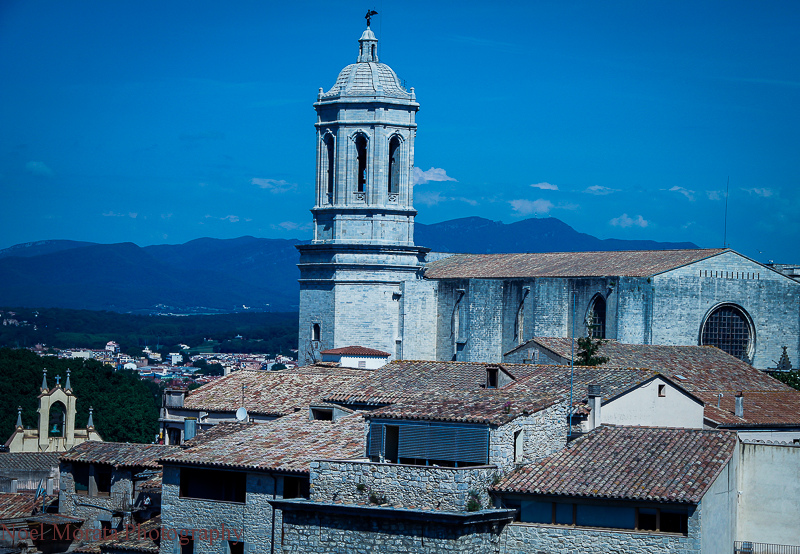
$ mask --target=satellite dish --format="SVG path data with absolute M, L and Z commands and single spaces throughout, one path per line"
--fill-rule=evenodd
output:
M 236 413 L 236 417 L 237 421 L 243 422 L 247 420 L 248 419 L 248 415 L 247 410 L 243 407 L 241 407 L 237 409 Z

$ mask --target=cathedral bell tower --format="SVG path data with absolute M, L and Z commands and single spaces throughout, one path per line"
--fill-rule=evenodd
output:
M 413 172 L 417 103 L 413 87 L 407 91 L 389 66 L 379 62 L 377 51 L 378 40 L 368 26 L 360 37 L 357 61 L 342 70 L 332 88 L 326 92 L 320 87 L 314 107 L 317 114 L 316 190 L 313 209 L 314 233 L 312 244 L 298 247 L 301 254 L 299 356 L 301 363 L 312 363 L 322 350 L 357 345 L 389 352 L 392 359 L 402 359 L 404 326 L 401 307 L 405 284 L 420 280 L 420 270 L 427 249 L 414 246 Z

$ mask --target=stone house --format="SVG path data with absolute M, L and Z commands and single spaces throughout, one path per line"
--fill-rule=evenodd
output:
M 99 442 L 89 441 L 77 446 L 60 456 L 61 468 L 61 478 L 59 494 L 59 513 L 84 519 L 83 530 L 118 530 L 133 522 L 139 510 L 149 511 L 143 502 L 138 502 L 144 484 L 162 468 L 157 460 L 178 449 L 173 446 Z
M 275 420 L 256 424 L 224 423 L 198 436 L 203 442 L 191 444 L 163 458 L 164 470 L 162 486 L 162 529 L 172 531 L 172 538 L 159 543 L 162 554 L 193 553 L 202 554 L 210 553 L 279 552 L 281 547 L 281 510 L 274 510 L 270 502 L 276 499 L 307 498 L 309 494 L 309 476 L 312 460 L 326 457 L 363 458 L 366 441 L 365 423 L 361 413 L 351 413 L 335 419 L 313 419 L 314 414 L 306 409 Z M 217 535 L 209 536 L 212 529 Z
M 738 442 L 735 433 L 726 431 L 614 426 L 605 425 L 571 443 L 556 454 L 520 468 L 493 487 L 499 505 L 517 510 L 515 520 L 504 529 L 504 552 L 550 551 L 556 544 L 571 551 L 591 552 L 706 553 L 729 554 L 736 539 L 736 521 L 738 497 Z

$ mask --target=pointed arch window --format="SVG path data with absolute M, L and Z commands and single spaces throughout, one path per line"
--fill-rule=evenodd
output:
M 365 192 L 365 190 L 367 179 L 367 140 L 365 136 L 361 134 L 358 134 L 355 139 L 355 143 L 357 163 L 357 171 L 356 178 L 357 192 Z
M 321 327 L 319 323 L 314 323 L 312 326 L 312 335 L 311 340 L 317 342 L 321 341 Z
M 325 178 L 326 182 L 327 194 L 332 196 L 334 189 L 334 141 L 332 135 L 328 134 L 324 137 L 324 142 L 326 157 L 326 173 Z
M 400 170 L 400 160 L 399 160 L 401 151 L 400 148 L 401 143 L 399 137 L 395 135 L 390 141 L 389 146 L 389 169 L 388 174 L 389 178 L 388 185 L 388 193 L 392 194 L 396 194 L 399 192 Z
M 590 312 L 591 320 L 591 327 L 589 331 L 590 336 L 597 339 L 602 339 L 606 338 L 606 302 L 604 298 L 598 294 L 594 299 L 592 305 Z

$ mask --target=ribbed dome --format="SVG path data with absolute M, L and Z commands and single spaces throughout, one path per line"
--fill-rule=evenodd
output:
M 356 63 L 347 66 L 340 73 L 334 86 L 327 92 L 320 95 L 319 99 L 327 99 L 348 96 L 379 96 L 411 100 L 415 99 L 413 93 L 409 93 L 401 86 L 396 74 L 388 65 L 379 62 L 377 54 L 377 39 L 368 26 L 359 39 L 359 55 Z
M 413 96 L 402 87 L 394 71 L 387 64 L 372 62 L 359 62 L 345 67 L 340 73 L 333 87 L 320 97 L 327 98 L 339 96 L 385 96 L 408 99 Z

